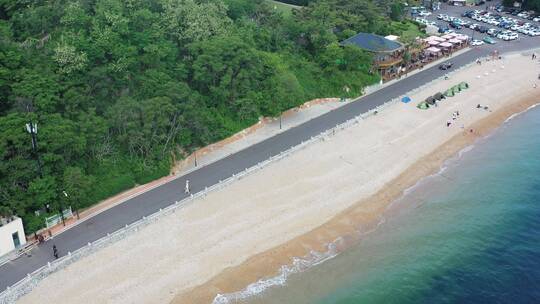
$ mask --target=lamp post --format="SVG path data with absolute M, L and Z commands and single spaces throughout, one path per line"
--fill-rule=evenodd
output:
M 282 113 L 281 111 L 279 118 L 279 128 L 281 131 L 282 127 Z
M 43 176 L 41 163 L 37 149 L 38 149 L 37 138 L 37 131 L 38 133 L 37 123 L 33 123 L 30 119 L 29 123 L 26 124 L 26 128 L 27 132 L 31 135 L 32 143 L 32 148 L 33 152 L 38 164 L 38 172 L 41 179 Z
M 60 213 L 63 225 L 64 227 L 65 225 L 65 221 L 63 211 L 64 210 L 63 206 L 62 199 L 59 200 L 60 204 Z M 63 194 L 67 197 L 67 192 L 66 194 L 64 190 Z

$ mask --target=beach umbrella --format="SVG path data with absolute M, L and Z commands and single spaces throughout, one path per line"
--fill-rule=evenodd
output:
M 407 96 L 405 96 L 400 100 L 404 103 L 407 103 L 411 101 L 411 98 Z
M 459 84 L 459 88 L 463 90 L 464 89 L 468 89 L 469 87 L 468 83 L 464 82 L 462 82 Z
M 455 94 L 453 90 L 451 89 L 449 89 L 445 91 L 444 95 L 447 97 L 453 97 Z

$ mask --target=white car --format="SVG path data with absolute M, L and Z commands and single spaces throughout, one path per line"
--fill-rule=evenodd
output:
M 488 35 L 492 36 L 499 30 L 492 28 L 490 28 L 487 32 Z
M 471 46 L 480 46 L 484 44 L 484 42 L 480 40 L 475 40 L 477 39 L 471 41 Z
M 533 18 L 533 21 L 538 22 L 540 22 L 540 16 Z
M 511 33 L 509 34 L 508 35 L 509 39 L 512 40 L 518 39 L 519 35 L 516 33 Z
M 431 15 L 431 12 L 425 11 L 420 11 L 418 15 L 422 17 L 425 17 Z

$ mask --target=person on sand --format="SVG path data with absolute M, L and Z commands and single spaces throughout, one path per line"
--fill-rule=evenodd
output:
M 479 109 L 483 107 L 479 104 L 478 103 L 476 108 Z
M 452 123 L 449 119 L 446 124 L 447 127 L 449 127 Z
M 186 180 L 185 187 L 185 192 L 186 194 L 190 193 L 190 191 L 189 180 Z

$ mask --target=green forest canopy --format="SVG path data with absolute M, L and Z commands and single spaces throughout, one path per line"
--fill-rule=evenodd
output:
M 382 34 L 397 34 L 410 26 L 395 26 L 400 22 L 388 23 L 392 0 L 313 0 L 304 8 L 286 16 L 261 0 L 0 0 L 0 215 L 16 214 L 23 217 L 28 234 L 42 227 L 45 214 L 35 215 L 49 203 L 52 212 L 57 212 L 60 202 L 81 209 L 131 187 L 168 174 L 173 160 L 180 159 L 194 149 L 222 139 L 256 122 L 260 116 L 277 116 L 282 111 L 314 98 L 341 96 L 344 84 L 351 88 L 351 95 L 358 95 L 365 86 L 377 81 L 378 77 L 370 73 L 371 55 L 353 47 L 340 47 L 337 42 L 361 31 Z M 33 153 L 30 135 L 24 128 L 30 120 L 38 125 L 38 154 Z M 42 176 L 38 169 L 37 154 L 42 164 Z M 70 194 L 67 198 L 61 194 L 63 190 Z

